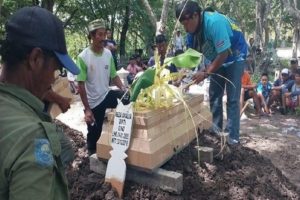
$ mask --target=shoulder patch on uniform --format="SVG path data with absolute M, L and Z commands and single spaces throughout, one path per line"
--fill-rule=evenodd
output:
M 35 161 L 36 159 L 37 164 L 43 167 L 48 167 L 53 165 L 54 161 L 52 152 L 50 146 L 49 140 L 47 139 L 35 139 L 35 148 L 34 152 L 35 156 Z

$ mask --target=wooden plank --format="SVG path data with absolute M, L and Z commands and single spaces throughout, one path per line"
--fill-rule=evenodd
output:
M 129 150 L 128 151 L 132 150 L 137 151 L 152 153 L 157 151 L 159 149 L 166 145 L 169 145 L 174 140 L 175 140 L 182 135 L 186 135 L 186 137 L 190 137 L 187 133 L 191 130 L 195 132 L 195 128 L 191 120 L 186 120 L 186 122 L 184 122 L 178 125 L 179 126 L 168 127 L 166 131 L 160 134 L 159 137 L 158 137 L 153 140 L 141 138 L 132 138 L 132 139 Z M 111 137 L 111 132 L 103 132 L 100 139 L 100 143 L 110 145 Z M 194 121 L 199 121 L 197 125 L 203 121 L 202 117 L 196 116 Z M 196 136 L 196 135 L 192 138 L 193 140 Z
M 173 171 L 169 171 L 162 169 L 158 169 L 154 171 L 151 173 L 139 170 L 135 167 L 136 168 L 129 167 L 127 170 L 126 176 L 126 180 L 134 181 L 134 182 L 151 187 L 155 189 L 159 188 L 168 192 L 172 192 L 178 194 L 182 191 L 183 187 L 183 179 L 182 174 Z M 102 175 L 105 175 L 106 171 L 106 163 L 98 159 L 98 158 L 94 153 L 90 158 L 90 169 L 93 171 Z
M 141 128 L 148 129 L 155 126 L 160 123 L 164 120 L 172 116 L 185 111 L 186 108 L 181 103 L 176 105 L 169 109 L 160 110 L 156 110 L 152 112 L 154 113 L 148 112 L 142 112 L 147 114 L 143 116 L 138 112 L 134 112 L 134 120 L 133 125 L 138 125 L 140 129 Z M 194 107 L 201 105 L 201 104 L 203 100 L 203 95 L 199 96 L 196 96 L 188 101 L 186 102 L 189 107 L 190 110 L 193 110 Z M 108 113 L 108 118 L 109 122 L 113 120 L 114 113 Z
M 139 151 L 132 150 L 128 150 L 128 158 L 126 159 L 126 163 L 135 167 L 143 169 L 143 170 L 152 171 L 160 167 L 161 166 L 171 158 L 175 153 L 179 152 L 191 142 L 194 138 L 192 137 L 194 134 L 194 130 L 190 130 L 187 134 L 183 135 L 172 141 L 172 144 L 170 144 L 166 145 L 159 149 L 155 152 L 151 153 Z M 101 148 L 98 148 L 100 144 L 98 142 L 97 152 L 97 156 L 103 159 L 109 159 L 110 157 L 111 146 L 107 145 L 101 145 Z M 174 152 L 174 149 L 176 149 L 176 152 Z
M 168 117 L 166 119 L 162 119 L 160 122 L 164 121 L 162 122 L 164 123 L 158 123 L 157 125 L 147 129 L 145 127 L 134 124 L 133 126 L 133 130 L 132 137 L 135 138 L 142 138 L 152 140 L 154 139 L 162 133 L 164 133 L 171 126 L 178 125 L 186 121 L 187 120 L 191 120 L 191 116 L 186 112 L 187 113 L 184 112 L 179 114 Z M 200 104 L 200 105 L 192 109 L 191 112 L 193 112 L 193 118 L 197 115 L 201 115 L 204 119 L 206 115 L 210 117 L 210 112 L 204 105 Z M 113 123 L 111 122 L 104 125 L 104 130 L 108 130 L 106 131 L 109 132 L 112 130 Z M 197 123 L 197 121 L 194 122 Z
M 166 118 L 167 118 L 170 116 L 175 115 L 179 113 L 183 112 L 187 109 L 182 106 L 183 105 L 179 105 L 174 108 L 162 111 L 158 114 L 154 116 L 149 117 L 135 116 L 134 117 L 134 124 L 140 126 L 141 128 L 145 128 L 147 129 L 152 127 L 159 123 Z M 189 108 L 190 110 L 197 106 L 198 106 L 202 103 L 196 102 L 192 103 L 194 104 L 189 104 Z M 113 120 L 114 113 L 108 113 L 108 120 L 111 121 Z
M 186 123 L 187 120 L 191 122 L 192 123 L 190 116 L 187 116 L 183 117 L 179 115 L 178 115 L 164 122 L 165 123 L 160 123 L 160 124 L 152 128 L 148 129 L 133 129 L 133 138 L 146 138 L 150 140 L 150 141 L 157 138 L 160 134 L 165 133 L 170 127 L 172 128 L 176 128 L 176 126 L 178 126 L 184 123 Z M 195 124 L 197 124 L 200 122 L 196 119 L 197 115 L 196 117 L 197 114 L 194 114 L 193 119 L 194 117 Z M 204 113 L 208 115 L 211 113 Z M 197 117 L 200 119 L 201 119 L 201 117 Z M 175 120 L 173 121 L 172 119 L 173 119 Z
M 139 127 L 135 125 L 133 125 L 133 130 L 132 137 L 135 138 L 140 138 L 147 139 L 150 141 L 154 139 L 158 136 L 166 131 L 170 127 L 178 126 L 179 124 L 183 123 L 187 120 L 191 120 L 190 116 L 184 113 L 182 113 L 175 116 L 170 117 L 168 120 L 164 120 L 163 123 L 161 123 L 156 126 L 149 129 L 144 129 Z M 193 110 L 194 113 L 193 118 L 195 118 L 197 114 L 199 117 L 208 121 L 211 121 L 211 115 L 210 111 L 206 108 L 207 107 L 202 105 L 197 107 L 198 108 Z M 103 130 L 107 132 L 111 132 L 113 124 L 111 122 L 110 124 L 106 123 L 103 128 Z M 195 121 L 196 125 L 198 122 L 196 119 Z
M 167 110 L 163 108 L 162 109 L 152 110 L 147 110 L 139 111 L 135 112 L 135 116 L 139 116 L 146 117 L 146 118 L 156 116 L 156 115 L 160 115 L 161 112 L 165 112 Z M 195 102 L 201 103 L 203 101 L 204 97 L 204 95 L 188 95 L 184 97 L 184 98 L 187 103 L 191 103 L 191 104 Z M 177 102 L 174 106 L 170 107 L 168 110 L 173 109 L 179 106 L 180 107 L 182 103 L 181 102 Z

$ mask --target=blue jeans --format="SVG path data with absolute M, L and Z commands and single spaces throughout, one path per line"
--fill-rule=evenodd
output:
M 216 71 L 214 75 L 211 75 L 210 80 L 209 94 L 210 100 L 210 109 L 212 113 L 213 119 L 213 125 L 219 130 L 223 130 L 223 107 L 222 98 L 224 93 L 224 89 L 226 88 L 227 98 L 227 123 L 226 128 L 229 133 L 229 137 L 239 141 L 240 117 L 240 107 L 239 103 L 241 90 L 241 77 L 244 71 L 245 61 L 238 61 L 226 67 L 221 67 Z M 225 79 L 229 80 L 233 83 L 231 83 Z M 224 77 L 217 76 L 219 75 Z

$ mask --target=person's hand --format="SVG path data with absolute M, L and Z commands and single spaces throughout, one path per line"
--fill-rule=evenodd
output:
M 201 82 L 207 77 L 207 73 L 203 71 L 201 71 L 197 72 L 197 73 L 193 75 L 192 80 L 194 80 L 197 84 Z
M 84 109 L 85 118 L 84 118 L 87 124 L 88 124 L 92 125 L 95 121 L 94 115 L 93 114 L 91 110 L 90 109 L 86 109 L 85 111 Z
M 67 97 L 61 97 L 57 103 L 60 108 L 64 114 L 70 107 L 70 104 L 72 99 Z

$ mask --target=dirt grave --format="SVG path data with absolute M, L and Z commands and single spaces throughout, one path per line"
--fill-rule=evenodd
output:
M 152 189 L 148 187 L 127 181 L 126 180 L 124 192 L 124 199 L 132 200 L 149 199 L 175 200 L 192 199 L 278 199 L 300 199 L 300 190 L 287 178 L 281 172 L 261 150 L 253 150 L 253 140 L 249 140 L 249 134 L 242 130 L 242 145 L 227 148 L 223 156 L 215 158 L 213 164 L 204 163 L 198 164 L 198 158 L 193 148 L 197 145 L 195 140 L 181 152 L 177 154 L 161 168 L 182 173 L 184 181 L 183 190 L 181 194 L 177 195 L 162 191 L 158 189 Z M 70 128 L 58 121 L 55 122 L 64 127 L 65 133 L 71 137 L 76 151 L 76 159 L 71 167 L 67 171 L 67 177 L 69 181 L 69 187 L 72 200 L 87 199 L 118 199 L 116 193 L 109 184 L 104 183 L 104 177 L 89 170 L 89 162 L 85 145 L 85 140 L 82 133 Z M 208 132 L 204 132 L 199 134 L 200 145 L 214 148 L 216 154 L 220 148 L 220 138 Z M 259 140 L 257 135 L 256 141 L 266 140 L 264 137 Z

